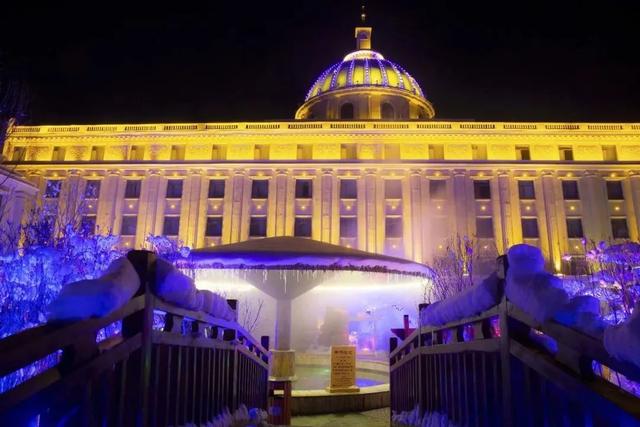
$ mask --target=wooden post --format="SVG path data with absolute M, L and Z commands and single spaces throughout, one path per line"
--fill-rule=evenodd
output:
M 148 422 L 152 343 L 151 338 L 153 325 L 154 299 L 151 290 L 155 283 L 155 254 L 151 252 L 134 250 L 127 253 L 127 258 L 133 265 L 140 278 L 140 287 L 136 295 L 144 295 L 145 305 L 143 310 L 123 319 L 122 326 L 123 337 L 131 337 L 140 332 L 142 342 L 140 353 L 133 356 L 127 366 L 128 370 L 127 377 L 131 379 L 131 388 L 127 389 L 128 401 L 138 402 L 134 407 L 136 425 L 146 426 Z

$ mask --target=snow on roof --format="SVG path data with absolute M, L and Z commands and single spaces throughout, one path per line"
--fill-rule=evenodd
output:
M 365 271 L 400 274 L 425 277 L 432 277 L 432 271 L 428 266 L 408 260 L 384 255 L 376 254 L 318 241 L 302 238 L 284 236 L 257 239 L 236 243 L 207 248 L 193 250 L 185 262 L 194 263 L 196 268 L 245 269 L 292 270 L 342 270 Z

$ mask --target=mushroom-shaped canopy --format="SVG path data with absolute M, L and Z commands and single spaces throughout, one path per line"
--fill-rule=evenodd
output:
M 180 261 L 181 267 L 193 268 L 197 270 L 212 269 L 243 270 L 252 274 L 244 274 L 245 278 L 270 295 L 278 299 L 290 299 L 298 296 L 325 280 L 326 276 L 305 277 L 304 283 L 299 283 L 295 286 L 286 286 L 287 281 L 292 284 L 295 279 L 294 274 L 298 272 L 325 272 L 330 273 L 342 271 L 366 272 L 410 276 L 428 279 L 432 277 L 432 271 L 428 266 L 405 259 L 366 252 L 310 239 L 293 237 L 270 237 L 200 249 L 193 250 L 187 259 Z

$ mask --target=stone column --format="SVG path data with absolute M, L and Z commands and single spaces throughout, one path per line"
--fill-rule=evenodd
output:
M 522 235 L 519 215 L 516 215 L 517 205 L 513 192 L 512 178 L 508 171 L 502 170 L 498 172 L 498 176 L 494 179 L 495 183 L 492 187 L 492 206 L 493 210 L 496 243 L 497 249 L 500 254 L 505 253 L 509 246 L 522 241 Z
M 557 179 L 552 171 L 543 171 L 540 179 L 541 195 L 537 195 L 536 200 L 540 233 L 540 238 L 541 244 L 545 237 L 545 245 L 548 249 L 548 261 L 558 273 L 561 268 L 561 260 L 562 254 L 566 248 L 565 231 L 566 227 L 564 223 L 565 217 L 563 206 L 558 206 L 558 202 L 562 203 L 563 199 L 562 195 L 558 187 Z
M 629 177 L 623 181 L 623 187 L 626 209 L 627 221 L 631 240 L 636 241 L 640 238 L 640 175 L 636 172 L 630 173 Z
M 251 197 L 251 181 L 246 179 L 246 174 L 244 169 L 234 169 L 232 177 L 228 180 L 231 185 L 230 191 L 226 192 L 225 197 L 225 205 L 224 210 L 226 218 L 223 222 L 223 234 L 222 243 L 234 243 L 248 239 L 248 233 L 249 221 L 248 216 Z
M 189 172 L 189 176 L 184 180 L 183 193 L 181 204 L 179 234 L 180 232 L 180 238 L 186 246 L 194 248 L 204 246 L 204 230 L 206 226 L 206 214 L 207 186 L 201 169 L 194 169 Z
M 384 249 L 384 187 L 380 184 L 376 169 L 365 169 L 363 178 L 358 181 L 358 196 L 362 195 L 362 200 L 359 200 L 358 207 L 358 241 L 359 249 L 374 253 L 382 253 Z
M 602 177 L 590 171 L 586 171 L 583 176 L 579 179 L 579 190 L 581 203 L 584 232 L 586 238 L 597 242 L 610 240 L 612 236 L 609 218 L 608 205 L 607 197 L 605 193 L 605 184 Z
M 275 175 L 272 179 L 272 184 L 273 188 L 269 195 L 268 218 L 267 223 L 269 236 L 283 236 L 287 235 L 286 221 L 287 219 L 287 190 L 289 186 L 290 178 L 287 169 L 276 169 Z
M 466 175 L 466 171 L 462 170 L 453 170 L 452 186 L 453 196 L 452 201 L 454 216 L 452 217 L 453 221 L 453 229 L 460 237 L 467 236 L 471 237 L 474 233 L 475 227 L 475 199 L 473 193 L 473 186 L 469 191 L 469 186 L 471 183 Z
M 100 192 L 98 201 L 97 216 L 96 221 L 98 230 L 102 233 L 110 233 L 119 234 L 120 230 L 120 220 L 118 220 L 118 225 L 116 228 L 116 218 L 121 217 L 124 192 L 125 182 L 121 177 L 119 169 L 107 170 L 107 174 L 102 180 L 100 186 Z
M 137 247 L 147 247 L 146 239 L 149 234 L 157 235 L 162 233 L 165 205 L 167 183 L 165 178 L 161 175 L 161 171 L 157 169 L 148 170 L 147 177 L 142 181 L 141 192 L 139 201 L 138 218 L 135 245 Z
M 295 351 L 291 349 L 291 299 L 278 299 L 276 302 L 276 314 L 275 349 L 271 351 L 272 356 L 270 377 L 280 380 L 290 380 L 295 379 Z
M 4 212 L 0 212 L 0 228 L 6 230 L 5 235 L 18 242 L 20 238 L 19 231 L 23 218 L 27 213 L 29 194 L 20 190 L 14 190 L 0 195 L 4 198 L 0 206 L 0 208 L 4 209 Z
M 339 219 L 338 198 L 336 178 L 332 169 L 322 169 L 320 176 L 314 179 L 313 202 L 313 220 L 312 235 L 315 240 L 336 244 L 339 243 L 338 223 Z
M 412 169 L 403 184 L 403 197 L 402 204 L 404 248 L 405 257 L 409 258 L 417 262 L 424 262 L 423 233 L 423 227 L 428 218 L 424 209 L 423 196 L 423 182 L 425 181 L 419 169 Z

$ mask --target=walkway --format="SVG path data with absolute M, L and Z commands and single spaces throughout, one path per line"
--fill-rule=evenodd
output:
M 390 412 L 390 408 L 383 408 L 374 410 L 356 413 L 344 413 L 320 415 L 308 416 L 296 416 L 292 418 L 292 426 L 297 427 L 385 427 L 389 427 Z

